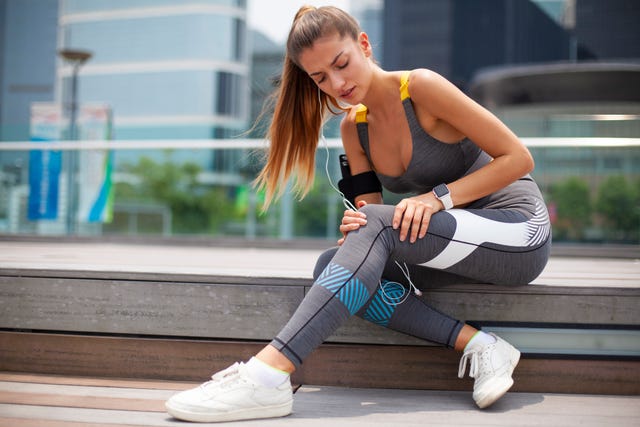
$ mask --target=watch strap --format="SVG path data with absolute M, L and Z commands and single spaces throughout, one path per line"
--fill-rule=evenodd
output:
M 446 211 L 454 207 L 454 205 L 448 188 L 445 183 L 437 185 L 433 190 L 433 193 L 438 200 L 440 200 Z

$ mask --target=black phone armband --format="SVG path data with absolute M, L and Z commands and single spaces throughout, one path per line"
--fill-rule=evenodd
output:
M 382 192 L 382 186 L 377 176 L 374 171 L 369 171 L 358 174 L 343 177 L 338 183 L 338 188 L 343 194 L 345 198 L 355 205 L 355 198 L 360 195 L 369 193 Z

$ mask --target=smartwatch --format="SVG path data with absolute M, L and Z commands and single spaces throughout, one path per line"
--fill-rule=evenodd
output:
M 444 184 L 440 184 L 433 188 L 433 193 L 436 198 L 441 202 L 446 210 L 453 208 L 453 203 L 448 187 Z

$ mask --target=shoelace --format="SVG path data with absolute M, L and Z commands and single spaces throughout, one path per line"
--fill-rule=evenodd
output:
M 223 370 L 218 372 L 213 375 L 211 380 L 204 383 L 199 386 L 206 394 L 207 390 L 207 386 L 214 384 L 219 387 L 223 387 L 228 384 L 237 381 L 240 377 L 240 364 L 236 362 L 231 366 Z
M 477 349 L 472 349 L 464 353 L 460 361 L 458 375 L 459 378 L 463 378 L 466 369 L 467 361 L 470 361 L 469 377 L 474 378 L 478 375 L 480 362 L 479 361 L 479 355 L 480 351 Z

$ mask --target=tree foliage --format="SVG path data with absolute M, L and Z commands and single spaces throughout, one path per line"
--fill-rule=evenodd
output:
M 550 191 L 550 200 L 555 206 L 557 215 L 557 219 L 554 225 L 554 236 L 560 239 L 577 240 L 582 240 L 585 229 L 591 222 L 592 208 L 590 197 L 590 190 L 586 182 L 576 177 L 571 177 L 564 181 L 559 182 L 551 186 Z
M 599 188 L 596 203 L 596 210 L 602 217 L 604 225 L 609 232 L 619 236 L 616 240 L 634 240 L 638 239 L 640 232 L 640 179 L 634 183 L 629 181 L 623 176 L 611 176 L 602 182 Z
M 169 161 L 159 162 L 143 156 L 137 164 L 125 166 L 125 172 L 135 177 L 137 182 L 119 183 L 116 188 L 116 197 L 120 200 L 132 200 L 139 203 L 147 202 L 164 204 L 170 208 L 172 215 L 172 233 L 177 234 L 191 234 L 195 233 L 210 234 L 216 234 L 220 225 L 234 217 L 234 207 L 229 199 L 228 189 L 203 184 L 197 179 L 202 170 L 197 164 L 189 162 L 179 164 Z

